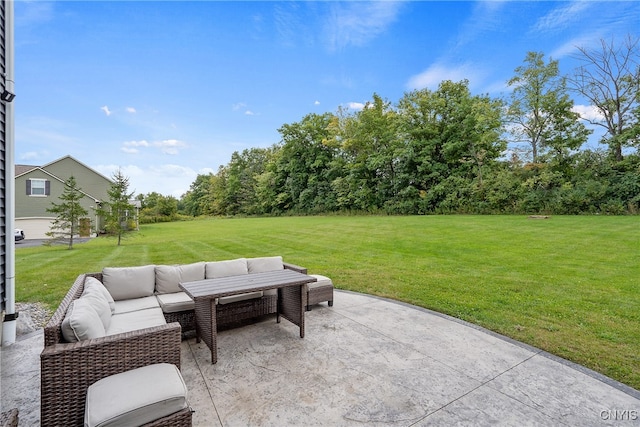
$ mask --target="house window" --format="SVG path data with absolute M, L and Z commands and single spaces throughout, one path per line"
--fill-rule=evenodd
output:
M 27 187 L 27 195 L 32 196 L 48 196 L 50 193 L 50 181 L 43 179 L 30 179 L 26 181 Z

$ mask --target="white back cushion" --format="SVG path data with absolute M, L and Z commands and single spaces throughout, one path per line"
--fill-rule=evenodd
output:
M 87 299 L 80 298 L 71 302 L 61 326 L 62 334 L 66 341 L 71 342 L 75 342 L 88 339 L 99 338 L 105 336 L 105 329 L 100 318 Z
M 148 266 L 128 267 L 117 268 L 111 267 L 104 268 L 102 272 L 104 285 L 112 296 L 115 301 L 121 300 L 144 297 L 153 295 L 155 286 L 155 265 L 146 265 Z
M 155 266 L 155 282 L 156 292 L 160 294 L 183 292 L 178 286 L 180 282 L 186 282 L 199 280 L 203 280 L 205 277 L 205 263 L 203 262 L 189 264 L 172 266 L 164 265 L 159 265 Z
M 246 258 L 238 258 L 240 259 L 212 262 L 206 262 L 206 268 L 205 275 L 207 279 L 226 277 L 239 275 L 248 274 L 247 263 Z
M 112 313 L 108 302 L 104 295 L 95 287 L 89 287 L 84 289 L 80 299 L 88 301 L 91 306 L 96 312 L 102 322 L 106 331 L 108 329 L 111 322 Z
M 248 273 L 258 273 L 278 270 L 282 270 L 284 268 L 283 264 L 283 260 L 281 256 L 276 256 L 272 257 L 265 257 L 253 258 L 247 259 Z
M 108 302 L 112 315 L 115 311 L 115 303 L 113 298 L 109 292 L 103 284 L 99 280 L 94 277 L 89 276 L 85 278 L 84 287 L 85 292 L 89 288 L 95 288 L 99 292 L 103 294 L 105 298 Z

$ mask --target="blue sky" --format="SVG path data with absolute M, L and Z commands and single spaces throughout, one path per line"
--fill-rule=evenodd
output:
M 130 180 L 130 190 L 137 194 L 153 192 L 180 197 L 199 174 L 213 172 L 229 162 L 232 152 L 254 147 L 267 147 L 280 141 L 278 130 L 283 124 L 297 122 L 310 113 L 334 112 L 340 107 L 358 110 L 376 93 L 395 104 L 407 91 L 424 88 L 435 89 L 442 80 L 469 80 L 473 94 L 506 95 L 506 83 L 529 51 L 537 51 L 559 61 L 562 73 L 570 73 L 575 66 L 576 47 L 598 47 L 600 39 L 621 41 L 627 35 L 640 36 L 640 2 L 630 1 L 492 1 L 324 2 L 174 1 L 68 1 L 50 2 L 18 0 L 15 5 L 15 84 L 16 164 L 42 165 L 69 154 L 110 178 L 119 167 Z M 577 109 L 590 110 L 576 99 Z

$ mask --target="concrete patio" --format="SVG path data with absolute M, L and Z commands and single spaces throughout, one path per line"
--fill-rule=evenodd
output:
M 182 342 L 182 373 L 188 388 L 196 426 L 278 426 L 319 425 L 413 426 L 452 425 L 488 426 L 564 425 L 569 426 L 640 425 L 640 392 L 582 367 L 452 318 L 408 305 L 355 293 L 337 291 L 333 308 L 322 303 L 306 314 L 306 338 L 299 339 L 298 328 L 284 320 L 278 325 L 272 317 L 258 323 L 222 332 L 218 336 L 218 363 L 211 366 L 209 348 L 192 338 Z M 14 345 L 2 349 L 2 411 L 19 407 L 21 426 L 39 425 L 39 359 L 43 338 L 40 330 L 19 339 Z

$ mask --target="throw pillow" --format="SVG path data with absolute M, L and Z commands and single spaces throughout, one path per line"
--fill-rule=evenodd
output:
M 105 329 L 101 320 L 97 313 L 86 299 L 78 299 L 71 302 L 61 326 L 62 334 L 66 341 L 73 342 L 102 337 L 106 335 Z

